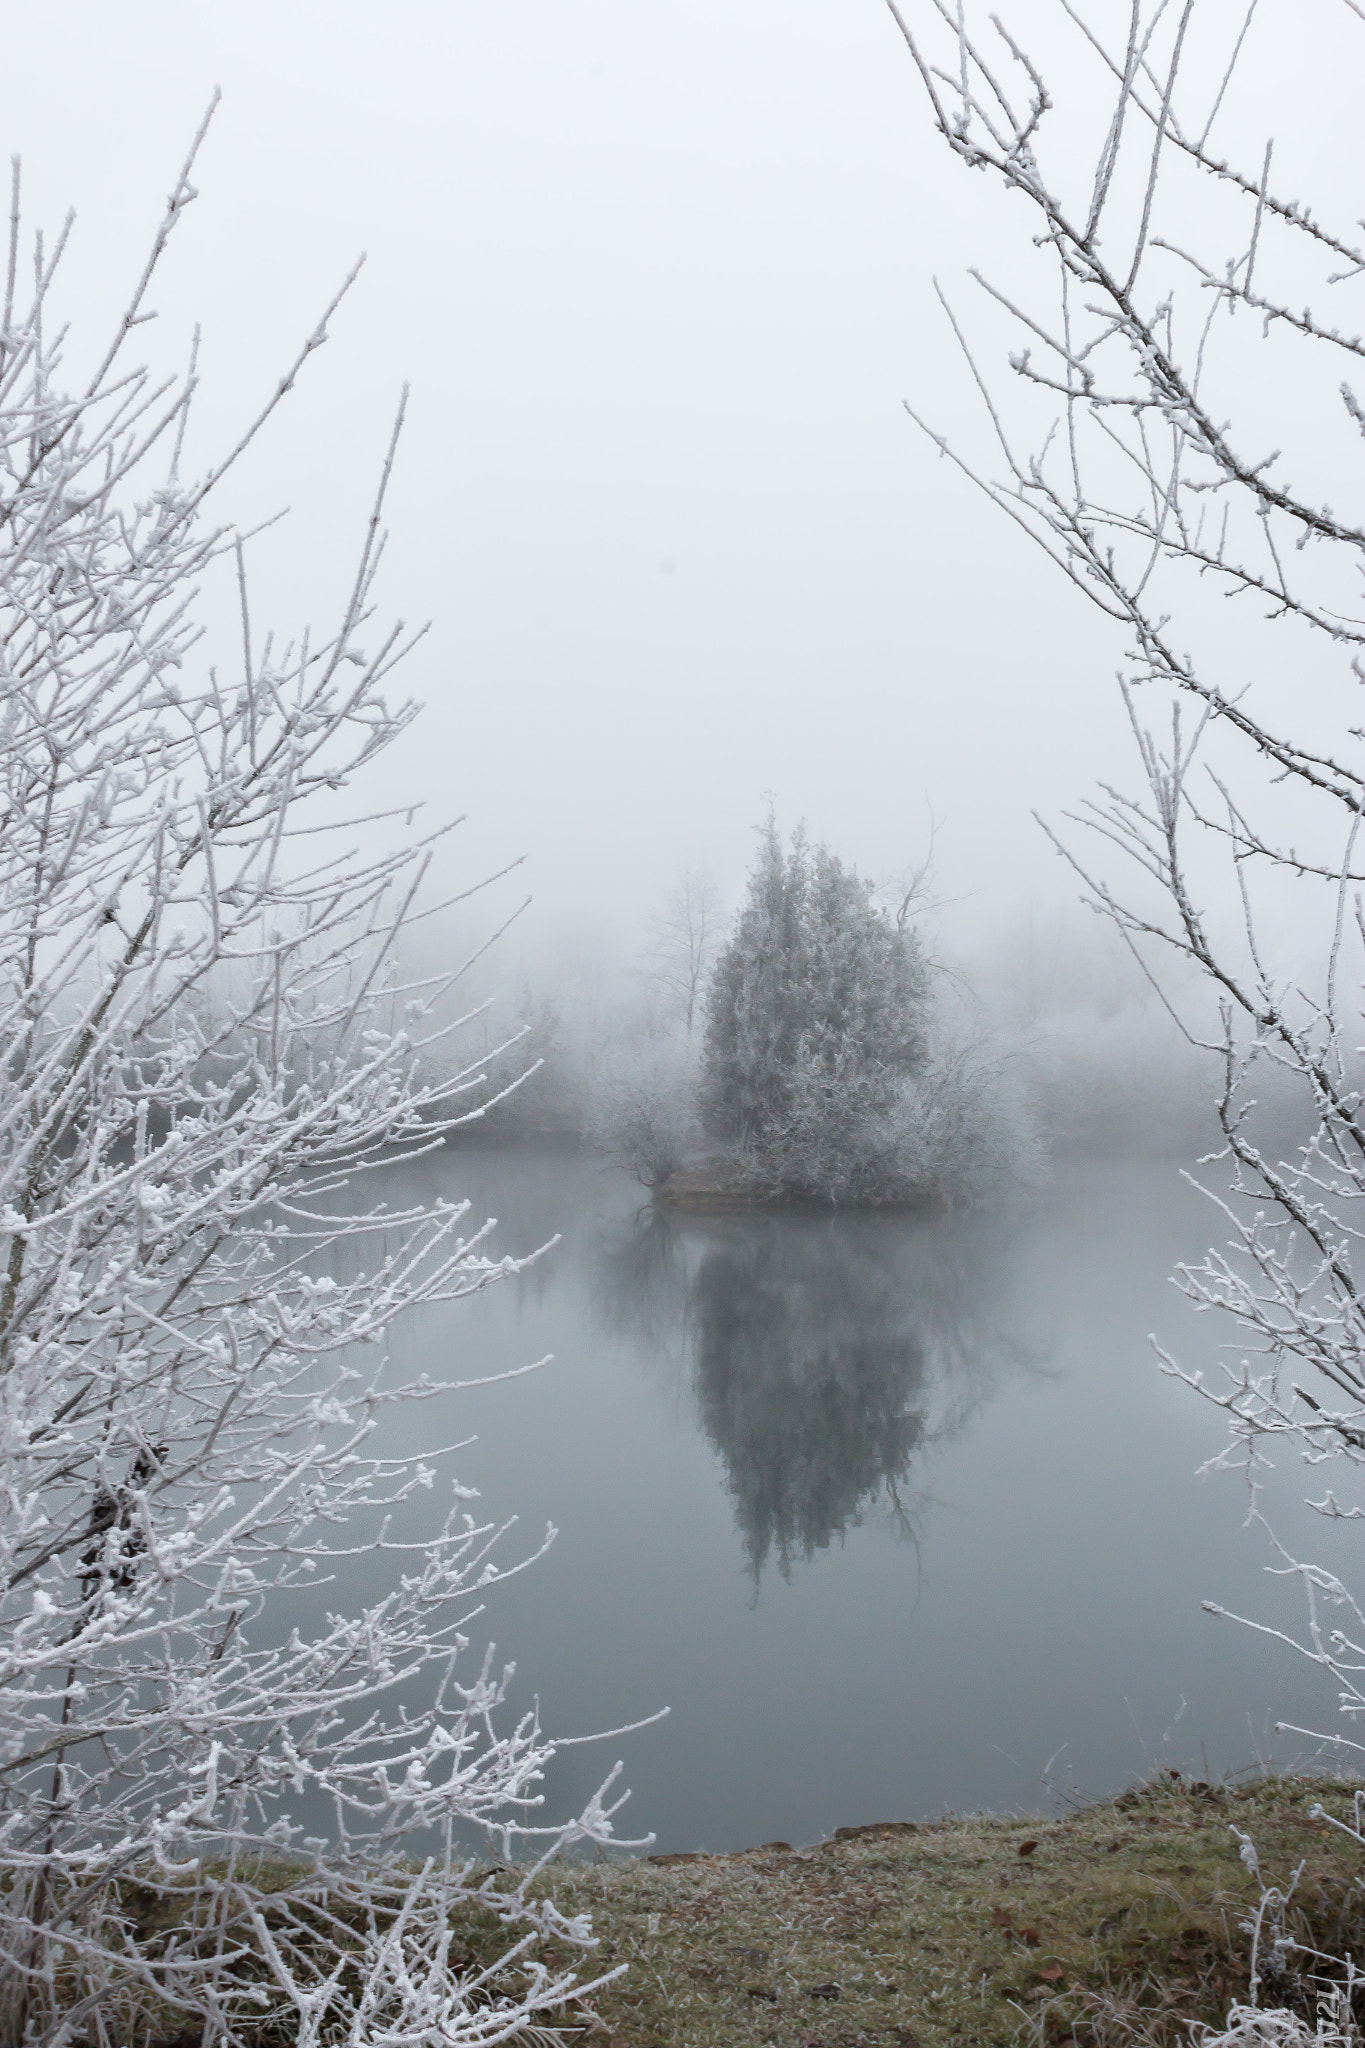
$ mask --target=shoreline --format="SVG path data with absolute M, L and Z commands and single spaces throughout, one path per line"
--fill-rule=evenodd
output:
M 1357 1781 L 1288 1775 L 1234 1787 L 1163 1778 L 1060 1817 L 974 1816 L 850 1826 L 805 1849 L 774 1843 L 734 1852 L 683 1851 L 552 1867 L 542 1886 L 564 1909 L 589 1914 L 600 1945 L 589 1957 L 593 1973 L 627 1964 L 626 1974 L 577 2008 L 601 2048 L 1003 2048 L 1017 2044 L 1173 2044 L 1190 2040 L 1188 2021 L 1217 2024 L 1248 1988 L 1250 1944 L 1240 1927 L 1259 1902 L 1260 1887 L 1242 1861 L 1236 1827 L 1255 1840 L 1266 1882 L 1283 1886 L 1303 1863 L 1290 1920 L 1297 1938 L 1334 1955 L 1365 1946 L 1362 1851 L 1312 1808 L 1348 1817 Z
M 846 1202 L 770 1192 L 697 1170 L 674 1173 L 649 1190 L 654 1207 L 689 1214 L 766 1214 L 804 1216 L 923 1215 L 947 1213 L 954 1205 L 935 1190 L 886 1201 Z

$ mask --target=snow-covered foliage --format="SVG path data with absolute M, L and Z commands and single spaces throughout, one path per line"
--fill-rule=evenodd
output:
M 1284 186 L 1284 161 L 1334 173 L 1319 82 L 1360 63 L 1365 17 L 1354 1 L 1309 23 L 1293 9 L 1203 10 L 1135 0 L 1114 30 L 1070 6 L 1023 25 L 926 0 L 889 0 L 949 150 L 1022 201 L 1039 256 L 981 307 L 1010 337 L 1013 400 L 991 387 L 958 320 L 972 378 L 987 393 L 980 458 L 928 431 L 1125 635 L 1122 692 L 1136 747 L 1136 792 L 1107 788 L 1083 815 L 1091 852 L 1065 845 L 1094 905 L 1115 922 L 1190 1037 L 1216 1057 L 1219 1147 L 1205 1163 L 1224 1241 L 1177 1277 L 1196 1307 L 1222 1311 L 1233 1339 L 1227 1372 L 1214 1382 L 1166 1363 L 1227 1415 L 1228 1452 L 1253 1483 L 1280 1446 L 1308 1463 L 1317 1510 L 1359 1524 L 1365 1468 L 1365 1102 L 1361 1070 L 1365 769 L 1358 686 L 1365 677 L 1365 521 L 1360 508 L 1365 255 L 1350 197 L 1310 207 Z M 1320 1668 L 1353 1726 L 1365 1711 L 1365 1604 L 1337 1575 L 1277 1552 L 1270 1568 L 1300 1577 L 1309 1610 L 1299 1648 Z M 1221 2042 L 1353 2040 L 1349 1989 L 1313 2021 L 1258 2008 L 1233 2014 Z M 1251 64 L 1275 81 L 1271 107 L 1252 83 Z M 1268 1077 L 1276 1098 L 1273 1123 L 1257 1107 Z M 1191 973 L 1204 987 L 1202 1004 L 1181 1000 Z
M 812 848 L 799 830 L 784 855 L 774 819 L 769 818 L 733 933 L 718 957 L 707 992 L 701 1099 L 705 1124 L 776 1190 L 826 1199 L 866 1199 L 880 1188 L 888 1169 L 904 1087 L 924 1069 L 929 973 L 917 934 L 877 908 L 870 887 L 823 845 Z
M 971 1199 L 997 1190 L 1033 1165 L 1033 1120 L 1012 1061 L 975 1032 L 955 1028 L 935 985 L 922 943 L 912 924 L 878 906 L 872 887 L 822 845 L 813 848 L 799 830 L 785 853 L 771 818 L 764 831 L 743 904 L 709 981 L 699 1087 L 700 1118 L 708 1136 L 726 1150 L 729 1175 L 757 1195 L 853 1205 Z
M 1045 1179 L 1046 1160 L 1028 1068 L 1008 1042 L 954 1023 L 945 1003 L 930 1021 L 930 1049 L 921 1070 L 903 1090 L 886 1122 L 881 1187 L 913 1195 L 927 1191 L 950 1203 L 969 1205 Z
M 1361 2036 L 1351 2017 L 1351 1999 L 1355 1988 L 1352 1982 L 1345 1987 L 1326 1990 L 1315 2016 L 1309 2020 L 1286 2008 L 1269 2008 L 1235 2003 L 1230 2009 L 1225 2024 L 1215 2030 L 1201 2030 L 1193 2036 L 1198 2048 L 1358 2048 Z
M 124 359 L 159 258 L 192 193 L 190 158 L 175 187 L 145 272 L 94 373 L 65 384 L 52 282 L 65 237 L 21 284 L 17 186 L 0 341 L 0 1598 L 0 2042 L 237 2041 L 269 2021 L 301 2041 L 495 2043 L 562 2002 L 566 1983 L 534 1962 L 539 1932 L 588 1936 L 527 1896 L 527 1867 L 474 1869 L 479 1843 L 539 1853 L 611 1831 L 600 1797 L 567 1829 L 541 1816 L 536 1786 L 552 1748 L 532 1716 L 500 1723 L 508 1674 L 469 1656 L 465 1631 L 498 1573 L 492 1539 L 435 1445 L 419 1460 L 378 1454 L 370 1434 L 392 1404 L 438 1391 L 389 1378 L 385 1329 L 412 1305 L 467 1295 L 515 1270 L 457 1199 L 395 1212 L 366 1192 L 371 1168 L 437 1143 L 482 1070 L 423 1080 L 439 987 L 403 985 L 393 950 L 440 833 L 365 856 L 335 800 L 413 716 L 386 695 L 405 637 L 372 615 L 390 449 L 343 617 L 326 637 L 263 638 L 249 613 L 243 544 L 204 515 L 224 468 L 182 475 L 182 439 L 196 374 L 166 383 Z M 200 641 L 195 592 L 216 567 L 241 580 L 240 637 L 217 651 Z M 465 1908 L 505 1927 L 502 1963 L 472 1964 L 452 1928 Z M 389 1507 L 426 1494 L 433 1510 L 419 1545 L 388 1540 Z M 360 1553 L 388 1565 L 387 1589 L 359 1606 L 348 1589 Z M 325 317 L 236 451 L 248 444 L 327 333 Z M 328 1278 L 329 1249 L 345 1239 L 360 1274 Z M 288 1625 L 299 1588 L 313 1588 L 311 1630 Z

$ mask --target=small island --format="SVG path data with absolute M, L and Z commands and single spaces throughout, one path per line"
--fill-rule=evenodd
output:
M 940 1209 L 971 1204 L 1021 1175 L 1032 1149 L 1028 1116 L 1010 1089 L 1000 1056 L 945 1027 L 937 977 L 912 917 L 916 888 L 892 906 L 824 844 L 812 845 L 800 828 L 784 848 L 772 816 L 762 828 L 743 903 L 701 991 L 698 1039 L 693 1039 L 690 1001 L 686 1034 L 653 1045 L 648 1061 L 620 1073 L 593 1133 L 602 1148 L 628 1166 L 662 1208 L 708 1213 L 773 1208 Z

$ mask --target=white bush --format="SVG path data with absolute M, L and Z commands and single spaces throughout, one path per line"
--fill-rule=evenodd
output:
M 306 2040 L 489 2043 L 510 2038 L 567 1994 L 527 1951 L 540 1930 L 589 1937 L 528 1897 L 526 1870 L 475 1870 L 478 1843 L 543 1852 L 611 1832 L 600 1798 L 566 1829 L 541 1816 L 539 1785 L 552 1748 L 532 1715 L 501 1725 L 509 1672 L 469 1662 L 467 1630 L 497 1572 L 492 1539 L 440 1458 L 380 1454 L 371 1432 L 396 1401 L 430 1399 L 432 1384 L 394 1385 L 381 1347 L 390 1322 L 414 1304 L 463 1297 L 517 1270 L 455 1199 L 395 1211 L 367 1193 L 370 1170 L 438 1143 L 481 1070 L 424 1080 L 440 987 L 403 985 L 393 949 L 441 832 L 365 856 L 335 800 L 413 716 L 386 693 L 405 638 L 372 613 L 388 458 L 345 611 L 329 636 L 264 637 L 249 613 L 243 544 L 205 514 L 227 463 L 194 479 L 179 464 L 194 375 L 168 385 L 124 360 L 158 257 L 193 193 L 185 165 L 139 288 L 91 379 L 64 385 L 51 256 L 40 254 L 32 296 L 16 296 L 17 238 L 0 330 L 0 1423 L 0 2043 L 141 2039 L 152 2014 L 221 2043 L 282 2017 Z M 200 643 L 195 591 L 219 567 L 241 578 L 240 635 L 220 650 Z M 487 1974 L 461 1960 L 449 1930 L 455 1909 L 488 1911 L 507 1928 L 505 1965 Z M 386 1589 L 360 1603 L 349 1590 L 360 1555 L 388 1566 Z M 393 1510 L 431 1500 L 420 1541 L 389 1533 Z M 246 446 L 327 332 L 324 319 L 241 444 Z M 286 1625 L 311 1586 L 316 1626 Z M 328 1278 L 329 1252 L 343 1244 L 351 1280 Z
M 696 1158 L 703 1142 L 697 1106 L 697 1060 L 690 1042 L 666 1035 L 613 1044 L 608 1063 L 598 1074 L 585 1118 L 585 1135 L 591 1145 L 626 1168 L 645 1188 L 655 1189 Z

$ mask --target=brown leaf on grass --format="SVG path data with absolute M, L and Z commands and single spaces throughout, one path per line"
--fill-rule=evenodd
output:
M 804 1988 L 804 1995 L 809 1998 L 834 2001 L 842 1998 L 842 1989 L 838 1983 L 830 1981 Z
M 1036 1974 L 1042 1979 L 1052 1982 L 1057 1982 L 1064 1976 L 1063 1966 L 1055 1963 L 1039 1968 Z
M 1019 1844 L 1018 1849 L 1019 1856 L 1024 1857 L 1031 1856 L 1039 1846 L 1037 1838 L 1030 1838 Z
M 994 1925 L 1008 1931 L 1012 1931 L 1013 1927 L 1012 1913 L 996 1905 L 991 1907 L 991 1920 Z
M 1040 1942 L 1041 1938 L 1040 1931 L 1035 1927 L 1024 1927 L 1019 1930 L 1019 1939 L 1029 1946 L 1036 1947 Z

